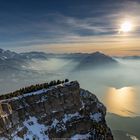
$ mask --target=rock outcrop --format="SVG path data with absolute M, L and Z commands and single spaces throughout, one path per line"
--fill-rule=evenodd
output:
M 77 81 L 73 81 L 55 86 L 53 86 L 47 89 L 43 89 L 35 92 L 25 94 L 21 96 L 10 98 L 12 99 L 0 100 L 0 139 L 3 140 L 44 140 L 56 138 L 60 138 L 81 139 L 104 140 L 113 140 L 113 137 L 111 131 L 108 127 L 105 120 L 106 110 L 105 106 L 99 102 L 96 96 L 88 91 L 81 89 Z

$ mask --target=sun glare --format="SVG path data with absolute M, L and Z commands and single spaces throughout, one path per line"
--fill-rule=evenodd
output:
M 135 89 L 132 87 L 124 87 L 120 89 L 112 88 L 110 88 L 107 93 L 106 98 L 106 104 L 108 108 L 108 111 L 113 113 L 118 114 L 122 116 L 132 116 L 139 111 L 137 110 L 136 105 L 136 96 Z
M 122 23 L 120 29 L 121 32 L 128 32 L 132 31 L 132 23 L 130 21 L 126 21 Z

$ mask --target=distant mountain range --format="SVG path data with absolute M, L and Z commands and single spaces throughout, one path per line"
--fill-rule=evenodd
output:
M 47 54 L 43 52 L 34 52 L 20 53 L 13 52 L 9 50 L 6 50 L 6 51 L 2 49 L 0 49 L 0 58 L 1 62 L 3 60 L 15 59 L 13 60 L 18 59 L 22 60 L 27 59 L 25 60 L 30 59 L 36 59 L 34 58 L 41 59 L 46 59 L 47 58 Z
M 138 59 L 139 61 L 140 57 L 140 56 L 127 56 L 125 57 L 121 57 L 124 59 L 132 59 L 137 60 Z
M 6 51 L 2 49 L 0 49 L 0 61 L 9 59 L 13 59 L 14 57 L 18 56 L 18 54 L 14 52 L 7 50 Z
M 21 63 L 22 62 L 24 61 L 20 59 L 20 55 L 17 53 L 7 50 L 6 51 L 2 49 L 0 49 L 0 71 L 5 71 L 10 70 L 8 71 L 12 70 L 16 70 L 20 67 Z
M 8 50 L 6 50 L 0 49 L 0 71 L 14 71 L 25 70 L 22 68 L 26 65 L 28 65 L 28 62 L 32 61 L 32 59 L 47 59 L 47 54 L 42 52 L 36 52 L 22 53 L 18 53 Z
M 28 63 L 32 61 L 34 59 L 42 60 L 46 60 L 50 58 L 54 58 L 69 59 L 79 63 L 75 70 L 82 69 L 86 69 L 94 67 L 106 65 L 111 64 L 117 64 L 117 61 L 111 57 L 99 52 L 91 53 L 92 54 L 84 53 L 80 53 L 62 54 L 49 54 L 42 52 L 34 52 L 18 53 L 7 50 L 0 49 L 0 71 L 15 71 L 26 70 L 24 69 L 25 67 L 23 66 L 28 66 Z
M 50 58 L 56 58 L 68 60 L 72 60 L 78 63 L 78 64 L 74 70 L 78 70 L 95 68 L 102 66 L 105 66 L 114 65 L 114 66 L 118 64 L 117 60 L 114 58 L 104 54 L 100 52 L 88 53 L 78 53 L 60 54 L 55 54 L 40 52 L 32 52 L 18 53 L 8 50 L 6 50 L 0 49 L 0 71 L 13 70 L 13 71 L 18 70 L 16 71 L 23 70 L 24 70 L 25 67 L 23 66 L 28 66 L 28 63 L 32 61 L 33 59 L 42 60 L 46 60 Z M 122 57 L 120 58 L 127 59 L 140 59 L 140 56 L 130 56 L 126 57 Z

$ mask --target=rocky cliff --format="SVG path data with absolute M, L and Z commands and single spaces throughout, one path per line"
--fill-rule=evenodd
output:
M 3 140 L 44 140 L 56 138 L 84 139 L 101 140 L 114 140 L 110 130 L 107 125 L 105 120 L 106 110 L 105 106 L 99 102 L 96 96 L 88 91 L 81 89 L 77 81 L 72 81 L 74 82 L 69 82 L 55 86 L 50 87 L 47 89 L 43 89 L 35 92 L 29 93 L 16 97 L 0 101 L 0 139 Z

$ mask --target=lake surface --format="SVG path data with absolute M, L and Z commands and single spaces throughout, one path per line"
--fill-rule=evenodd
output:
M 123 116 L 131 116 L 129 117 L 139 116 L 140 114 L 140 99 L 139 92 L 138 88 L 134 87 L 124 87 L 119 89 L 113 88 L 109 88 L 106 94 L 105 99 L 105 103 L 107 107 L 108 111 L 109 112 L 117 114 Z

